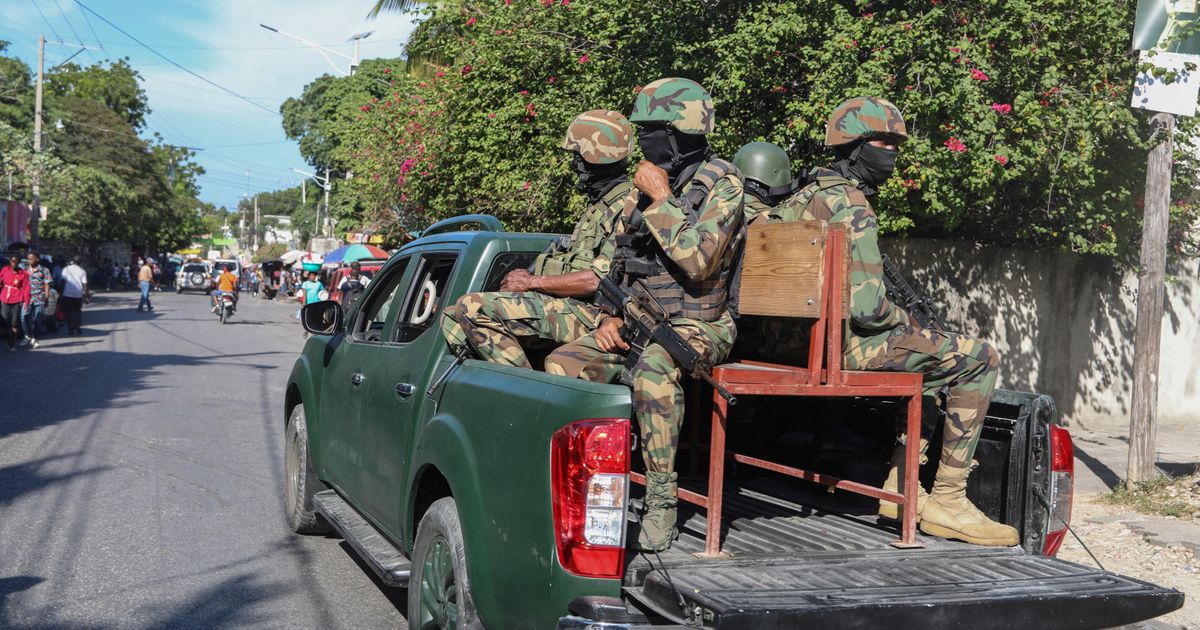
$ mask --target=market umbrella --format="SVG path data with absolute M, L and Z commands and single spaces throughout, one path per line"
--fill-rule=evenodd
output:
M 360 244 L 349 244 L 334 250 L 325 255 L 323 260 L 325 264 L 349 262 L 358 260 L 371 259 L 387 259 L 389 256 L 388 252 L 375 246 Z

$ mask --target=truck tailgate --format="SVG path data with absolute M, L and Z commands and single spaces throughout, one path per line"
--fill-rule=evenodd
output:
M 748 557 L 694 562 L 670 568 L 669 581 L 660 570 L 648 574 L 640 587 L 627 587 L 627 594 L 670 618 L 680 618 L 676 590 L 693 610 L 700 606 L 705 628 L 864 628 L 895 627 L 952 628 L 1107 628 L 1150 618 L 1179 608 L 1184 600 L 1181 592 L 1053 558 L 1027 555 L 1016 549 L 967 548 L 951 551 L 904 551 L 892 550 L 810 553 L 800 557 Z

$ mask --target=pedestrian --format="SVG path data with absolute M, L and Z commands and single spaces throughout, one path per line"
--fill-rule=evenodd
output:
M 29 279 L 22 319 L 27 344 L 34 348 L 38 348 L 37 334 L 48 304 L 53 282 L 51 272 L 42 264 L 36 252 L 30 251 L 27 256 L 28 264 L 27 274 Z
M 299 301 L 302 305 L 316 302 L 321 300 L 320 293 L 325 290 L 324 285 L 319 281 L 317 272 L 308 272 L 307 280 L 300 285 L 299 297 Z
M 87 273 L 81 266 L 81 257 L 76 254 L 62 272 L 63 291 L 59 301 L 62 303 L 68 329 L 67 334 L 81 334 L 81 316 L 82 304 L 90 299 L 88 288 Z
M 149 294 L 152 287 L 157 286 L 157 283 L 154 278 L 154 271 L 151 264 L 152 261 L 143 263 L 138 273 L 138 278 L 141 295 L 137 311 L 142 312 L 143 308 L 151 312 L 153 311 Z
M 16 345 L 21 336 L 21 313 L 23 308 L 28 287 L 28 276 L 25 270 L 21 269 L 19 256 L 10 256 L 9 265 L 0 270 L 0 319 L 4 324 L 6 329 L 9 352 L 15 352 Z

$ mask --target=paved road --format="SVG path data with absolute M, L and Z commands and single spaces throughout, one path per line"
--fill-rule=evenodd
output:
M 158 628 L 181 627 L 402 628 L 406 593 L 381 587 L 340 540 L 321 537 L 298 538 L 287 533 L 282 512 L 282 396 L 288 370 L 303 341 L 291 307 L 247 298 L 231 323 L 222 327 L 199 294 L 156 294 L 154 313 L 137 313 L 134 293 L 103 295 L 84 311 L 83 336 L 52 336 L 37 351 L 0 352 L 0 628 Z

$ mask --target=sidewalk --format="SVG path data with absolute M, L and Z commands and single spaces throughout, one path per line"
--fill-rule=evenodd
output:
M 1200 522 L 1137 513 L 1124 506 L 1110 504 L 1099 500 L 1125 477 L 1128 451 L 1125 427 L 1082 427 L 1078 425 L 1070 427 L 1075 447 L 1075 497 L 1071 525 L 1107 570 L 1178 589 L 1186 595 L 1184 608 L 1158 619 L 1128 627 L 1149 630 L 1200 629 Z M 1200 459 L 1200 427 L 1200 423 L 1191 425 L 1178 424 L 1159 428 L 1156 435 L 1158 468 L 1171 475 L 1187 475 L 1196 472 Z M 1060 558 L 1091 566 L 1096 563 L 1069 534 L 1059 554 Z

